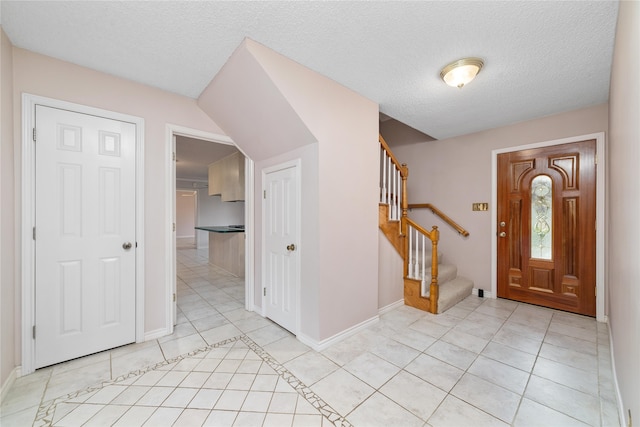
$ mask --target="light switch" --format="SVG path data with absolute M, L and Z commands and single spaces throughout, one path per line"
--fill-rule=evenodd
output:
M 472 210 L 475 211 L 488 211 L 488 203 L 484 202 L 480 202 L 482 203 L 473 203 L 472 206 Z

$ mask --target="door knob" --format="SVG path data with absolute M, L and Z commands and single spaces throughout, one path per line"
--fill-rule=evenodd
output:
M 293 252 L 296 248 L 295 244 L 291 244 L 287 246 L 286 249 L 291 252 L 292 250 Z
M 506 232 L 502 231 L 504 232 L 500 232 L 499 235 L 499 236 L 503 238 L 506 237 Z
M 130 242 L 125 242 L 126 243 L 123 243 L 122 247 L 124 248 L 122 249 L 128 250 L 132 248 L 132 243 Z

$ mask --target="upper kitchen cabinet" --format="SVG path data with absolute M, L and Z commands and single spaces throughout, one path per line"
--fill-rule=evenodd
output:
M 237 152 L 209 165 L 208 175 L 209 185 L 209 195 L 221 195 L 222 201 L 244 201 L 245 173 L 245 159 L 241 152 Z

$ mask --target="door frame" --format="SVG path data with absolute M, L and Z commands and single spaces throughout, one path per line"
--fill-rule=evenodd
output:
M 245 156 L 245 224 L 250 225 L 245 231 L 245 307 L 246 311 L 254 311 L 253 301 L 254 295 L 253 285 L 254 281 L 254 219 L 255 215 L 254 206 L 254 163 L 230 137 L 174 124 L 166 124 L 165 148 L 166 162 L 165 174 L 166 180 L 164 186 L 166 193 L 172 195 L 166 199 L 165 214 L 167 229 L 165 237 L 165 263 L 166 267 L 165 271 L 166 295 L 166 319 L 167 331 L 164 335 L 173 333 L 173 321 L 177 306 L 176 261 L 176 247 L 175 232 L 172 231 L 175 220 L 176 174 L 174 156 L 175 149 L 174 144 L 174 137 L 181 136 L 199 139 L 211 142 L 235 146 Z M 172 299 L 176 293 L 176 302 Z
M 33 141 L 33 130 L 35 126 L 35 106 L 39 105 L 131 123 L 136 127 L 135 173 L 136 179 L 135 224 L 136 230 L 135 293 L 136 297 L 135 332 L 136 343 L 144 341 L 144 260 L 145 256 L 144 233 L 144 119 L 139 117 L 31 94 L 22 93 L 22 138 L 21 149 L 22 159 L 21 186 L 20 193 L 22 197 L 21 247 L 22 324 L 21 328 L 22 354 L 21 376 L 35 372 L 35 346 L 32 329 L 35 324 L 35 242 L 33 238 L 33 228 L 35 224 L 35 149 Z
M 492 170 L 492 190 L 491 202 L 494 207 L 491 211 L 491 298 L 497 298 L 497 248 L 498 242 L 497 231 L 497 205 L 498 199 L 497 190 L 498 186 L 497 173 L 497 159 L 499 154 L 529 149 L 546 147 L 595 139 L 596 143 L 596 293 L 596 320 L 600 322 L 607 322 L 607 317 L 605 311 L 606 288 L 605 283 L 605 253 L 606 223 L 605 218 L 606 212 L 605 207 L 606 163 L 605 140 L 605 132 L 589 134 L 529 144 L 492 150 L 491 166 Z
M 274 165 L 266 167 L 261 170 L 262 177 L 261 178 L 262 192 L 266 191 L 266 178 L 268 174 L 293 167 L 296 167 L 296 174 L 297 182 L 296 195 L 297 201 L 295 209 L 296 213 L 296 231 L 298 242 L 296 250 L 298 253 L 298 265 L 296 271 L 296 282 L 295 286 L 296 292 L 296 309 L 295 330 L 291 331 L 295 336 L 299 335 L 301 328 L 301 318 L 300 314 L 301 302 L 301 281 L 302 251 L 303 249 L 301 231 L 301 217 L 302 195 L 302 173 L 301 168 L 302 160 L 299 158 Z M 267 305 L 265 293 L 266 285 L 266 229 L 265 200 L 263 196 L 261 210 L 261 227 L 262 231 L 261 240 L 261 286 L 262 290 L 261 303 L 261 315 L 266 318 L 267 316 Z

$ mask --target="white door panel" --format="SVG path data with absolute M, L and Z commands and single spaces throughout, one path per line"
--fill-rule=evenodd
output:
M 42 106 L 36 106 L 37 141 L 35 146 L 36 174 L 35 308 L 36 338 L 35 342 L 36 368 L 115 347 L 135 341 L 135 125 L 114 120 Z M 125 249 L 126 242 L 131 243 L 131 248 Z
M 297 167 L 293 166 L 265 174 L 265 187 L 266 193 L 264 214 L 265 212 L 265 262 L 266 316 L 290 331 L 296 334 L 297 308 L 297 297 L 299 262 L 298 213 L 298 188 L 299 184 Z

